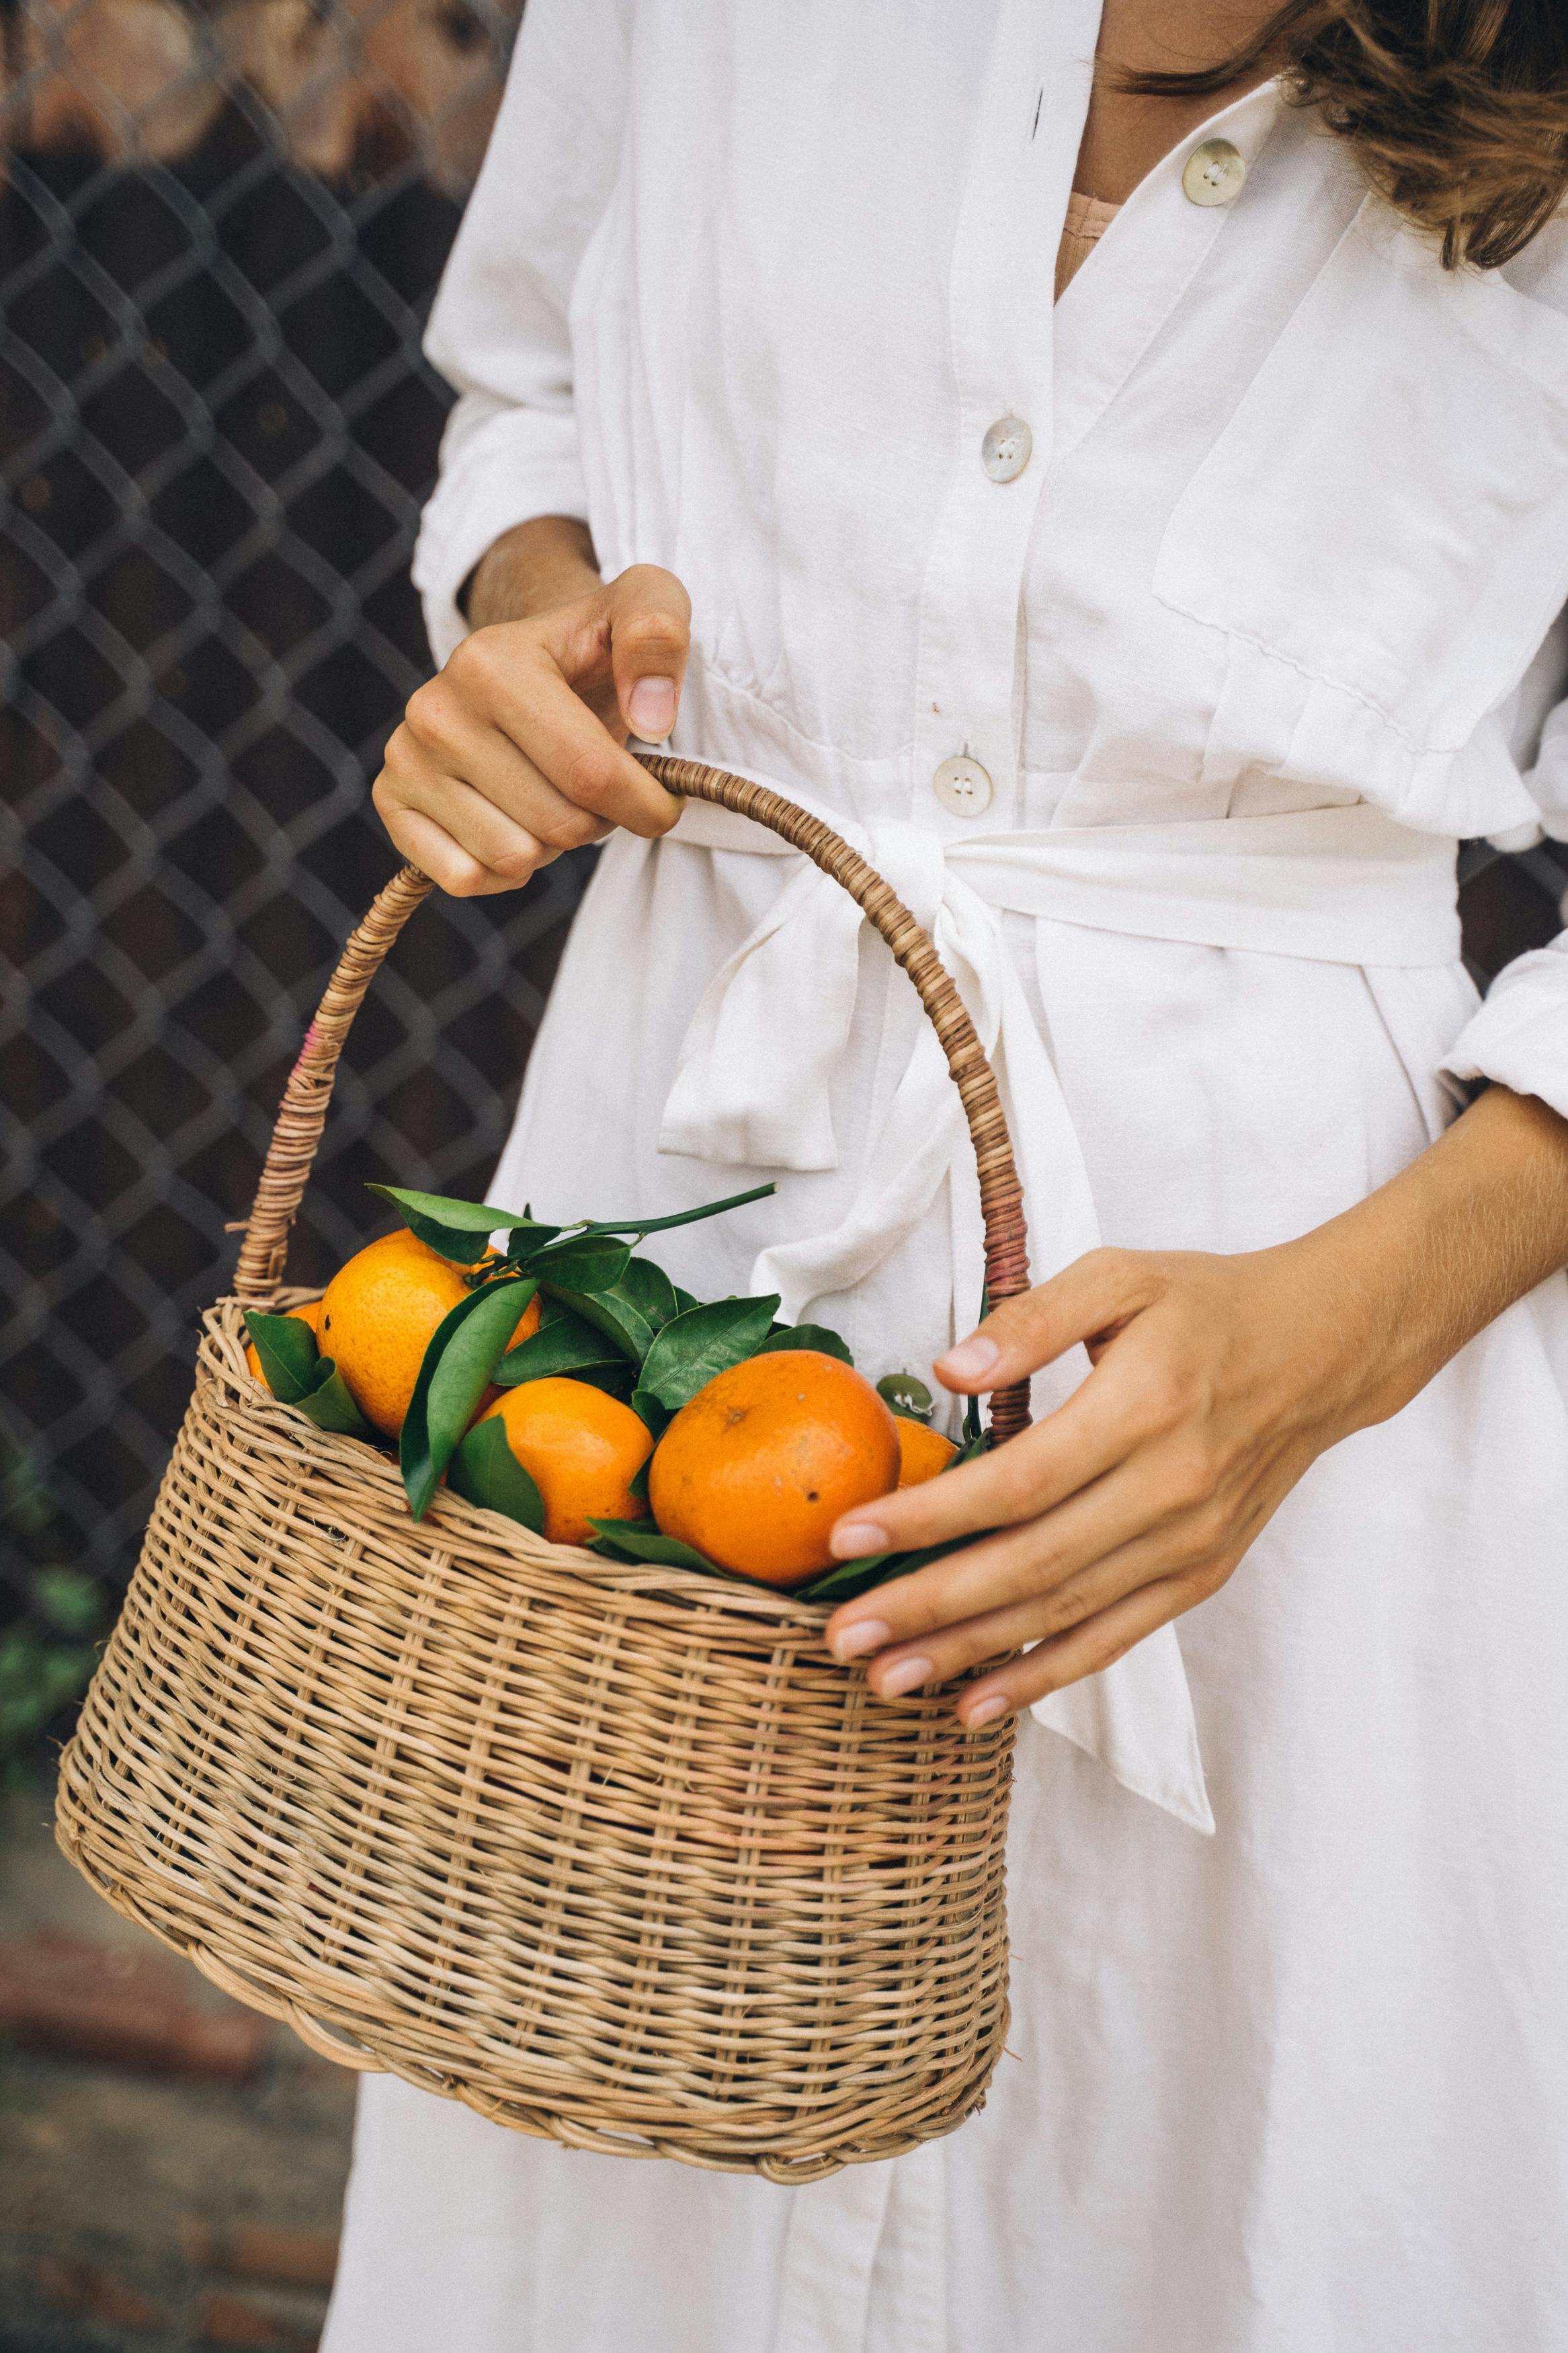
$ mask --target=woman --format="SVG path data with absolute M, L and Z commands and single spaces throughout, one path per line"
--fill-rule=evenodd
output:
M 670 1239 L 670 1271 L 705 1292 L 766 1289 L 846 1331 L 868 1372 L 930 1363 L 955 1396 L 1035 1372 L 1037 1427 L 994 1457 L 853 1515 L 839 1552 L 998 1532 L 838 1611 L 828 1636 L 884 1698 L 1026 1643 L 959 1701 L 967 1722 L 1024 1709 L 1010 1869 L 1014 2028 L 986 2111 L 948 2142 L 804 2189 L 584 2156 L 508 2134 L 383 2077 L 365 2083 L 331 2353 L 1371 2353 L 1568 2343 L 1568 954 L 1522 956 L 1479 1006 L 1457 956 L 1455 839 L 1568 834 L 1568 40 L 1554 0 L 1294 0 L 1277 13 L 1199 0 L 763 6 L 761 0 L 531 0 L 500 122 L 432 323 L 431 352 L 461 392 L 418 559 L 442 674 L 416 696 L 376 790 L 393 839 L 449 891 L 507 890 L 566 846 L 611 835 L 569 945 L 494 1197 L 562 1210 L 663 1208 L 773 1175 L 777 1199 Z M 773 781 L 852 832 L 934 931 L 999 1064 L 1026 1174 L 1036 1290 L 970 1330 L 978 1276 L 972 1173 L 906 984 L 821 881 L 736 820 L 675 805 L 622 748 L 629 733 Z

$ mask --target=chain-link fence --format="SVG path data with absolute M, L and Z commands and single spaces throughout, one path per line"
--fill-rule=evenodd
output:
M 488 0 L 237 0 L 205 12 L 173 0 L 28 0 L 5 13 L 0 119 L 0 625 L 6 645 L 0 745 L 8 826 L 0 885 L 0 1098 L 6 1165 L 0 1200 L 0 1747 L 14 1746 L 69 1692 L 128 1565 L 188 1388 L 195 1314 L 222 1287 L 285 1073 L 338 944 L 395 861 L 367 801 L 382 744 L 429 659 L 406 567 L 448 397 L 418 352 L 424 318 L 492 119 L 516 13 Z M 356 1029 L 293 1262 L 301 1279 L 325 1271 L 376 1226 L 364 1178 L 478 1192 L 496 1155 L 581 877 L 581 860 L 558 863 L 520 897 L 430 905 L 411 928 Z
M 428 659 L 406 563 L 447 399 L 417 349 L 425 312 L 489 129 L 513 26 L 503 0 L 24 0 L 0 14 L 0 624 L 6 644 L 0 744 L 8 814 L 0 926 L 8 984 L 0 1036 L 0 1749 L 39 1725 L 78 1682 L 130 1559 L 187 1390 L 195 1314 L 221 1289 L 285 1072 L 337 945 L 394 861 L 367 802 L 382 742 Z M 366 1177 L 478 1192 L 493 1161 L 581 877 L 582 860 L 560 862 L 518 898 L 432 904 L 410 929 L 356 1028 L 293 1261 L 299 1276 L 324 1275 L 367 1231 Z M 1542 851 L 1529 864 L 1494 864 L 1470 884 L 1473 946 L 1482 966 L 1554 930 L 1562 876 Z

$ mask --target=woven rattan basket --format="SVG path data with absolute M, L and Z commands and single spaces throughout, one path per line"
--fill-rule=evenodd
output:
M 416 1525 L 392 1461 L 275 1401 L 247 1372 L 241 1304 L 278 1304 L 288 1235 L 319 1139 L 341 1046 L 372 976 L 429 883 L 407 868 L 384 892 L 344 952 L 289 1082 L 239 1262 L 235 1293 L 206 1315 L 195 1390 L 124 1608 L 61 1764 L 57 1835 L 98 1891 L 242 2000 L 288 2021 L 317 2051 L 463 2101 L 494 2121 L 572 2146 L 805 2181 L 949 2132 L 981 2104 L 1006 2027 L 1004 1857 L 1011 1726 L 963 1731 L 938 1692 L 884 1705 L 821 1647 L 826 1609 L 689 1571 L 617 1565 L 447 1495 Z M 994 1083 L 965 1012 L 923 932 L 871 869 L 826 828 L 764 788 L 706 767 L 650 757 L 668 786 L 757 818 L 850 891 L 910 974 L 942 1037 L 977 1145 L 993 1297 L 1026 1282 L 1021 1199 Z M 994 1435 L 1026 1420 L 1025 1394 L 993 1400 Z

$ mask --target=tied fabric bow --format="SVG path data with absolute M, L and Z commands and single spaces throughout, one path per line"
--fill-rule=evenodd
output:
M 853 899 L 807 860 L 727 810 L 691 803 L 672 839 L 678 845 L 795 857 L 796 864 L 772 907 L 708 985 L 689 1025 L 660 1126 L 659 1149 L 710 1162 L 806 1171 L 838 1166 L 830 1093 L 855 1019 L 862 915 Z M 1100 1243 L 1099 1229 L 1081 1151 L 1059 1083 L 1027 1004 L 994 907 L 963 878 L 939 836 L 893 819 L 859 829 L 828 818 L 917 916 L 960 992 L 999 1082 L 1025 1193 L 1036 1274 L 1050 1273 Z M 933 1027 L 921 1017 L 847 1215 L 831 1229 L 763 1250 L 750 1277 L 753 1293 L 779 1292 L 783 1319 L 806 1321 L 812 1302 L 855 1287 L 933 1211 L 945 1183 L 952 1205 L 956 1279 L 978 1292 L 984 1246 L 973 1155 L 962 1105 Z M 1107 1670 L 1035 1704 L 1034 1715 L 1100 1760 L 1124 1785 L 1206 1833 L 1214 1831 L 1186 1677 L 1173 1628 L 1165 1625 Z M 1060 1401 L 1083 1373 L 1080 1351 L 1035 1381 L 1036 1410 Z

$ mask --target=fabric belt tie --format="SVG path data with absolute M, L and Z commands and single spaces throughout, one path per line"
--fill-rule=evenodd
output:
M 864 854 L 925 927 L 961 993 L 999 1079 L 1026 1196 L 1033 1270 L 1039 1282 L 1100 1242 L 1079 1141 L 1004 936 L 1001 913 L 1010 912 L 1145 938 L 1370 966 L 1448 966 L 1459 956 L 1453 839 L 1414 833 L 1368 804 L 1243 818 L 944 837 L 903 820 L 857 826 L 788 786 L 778 786 Z M 843 890 L 773 834 L 717 806 L 689 802 L 667 845 L 793 860 L 774 903 L 706 987 L 686 1034 L 660 1128 L 659 1149 L 709 1162 L 804 1171 L 838 1166 L 830 1092 L 856 1014 L 861 912 Z M 803 1321 L 813 1301 L 854 1287 L 921 1224 L 951 1178 L 956 1270 L 984 1263 L 978 1194 L 963 1114 L 934 1030 L 922 1020 L 847 1216 L 831 1230 L 763 1251 L 750 1279 L 753 1293 L 779 1292 L 785 1320 Z M 1205 1832 L 1214 1829 L 1184 1665 L 1173 1626 L 1164 1626 L 1106 1671 L 1037 1703 L 1035 1715 L 1099 1759 L 1119 1781 Z M 1058 1403 L 1084 1370 L 1078 1361 L 1036 1380 L 1037 1409 Z

